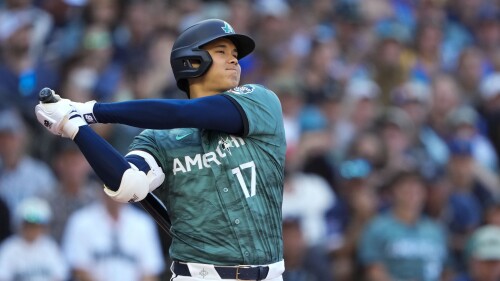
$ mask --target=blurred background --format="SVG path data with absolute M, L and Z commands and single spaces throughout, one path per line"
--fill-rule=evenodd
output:
M 0 280 L 104 280 L 170 280 L 169 237 L 159 231 L 154 222 L 138 206 L 114 204 L 102 197 L 101 184 L 74 143 L 51 136 L 36 121 L 34 110 L 40 88 L 50 87 L 63 97 L 78 101 L 95 100 L 105 102 L 155 98 L 187 98 L 176 87 L 169 60 L 171 48 L 180 31 L 201 19 L 220 18 L 229 22 L 237 32 L 251 35 L 258 43 L 255 52 L 242 60 L 242 83 L 261 83 L 275 92 L 281 100 L 287 141 L 287 155 L 283 210 L 286 281 L 413 280 L 500 281 L 500 182 L 498 178 L 500 149 L 500 0 L 237 0 L 219 1 L 179 0 L 0 0 Z M 123 154 L 139 130 L 128 126 L 99 124 L 92 127 Z

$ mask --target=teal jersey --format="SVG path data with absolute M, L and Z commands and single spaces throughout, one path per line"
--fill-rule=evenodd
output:
M 136 137 L 131 145 L 129 150 L 143 150 L 154 156 L 165 173 L 165 182 L 153 192 L 165 203 L 169 210 L 172 227 L 173 240 L 170 249 L 170 255 L 174 260 L 223 265 L 250 264 L 268 264 L 283 260 L 282 225 L 281 209 L 282 203 L 285 155 L 286 146 L 281 107 L 277 95 L 260 85 L 248 84 L 223 93 L 235 104 L 242 114 L 245 131 L 243 136 L 237 136 L 215 131 L 187 128 L 164 130 L 146 130 Z
M 389 212 L 376 217 L 369 223 L 364 231 L 359 248 L 359 256 L 363 264 L 367 265 L 380 262 L 384 264 L 392 280 L 409 280 L 438 281 L 447 262 L 447 242 L 445 228 L 441 225 L 430 219 L 426 218 L 422 218 L 413 225 L 407 225 L 395 218 L 392 212 Z

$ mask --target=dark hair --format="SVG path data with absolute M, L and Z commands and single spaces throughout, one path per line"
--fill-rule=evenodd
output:
M 389 179 L 386 185 L 386 189 L 389 191 L 393 191 L 395 187 L 397 187 L 402 183 L 409 181 L 416 181 L 421 183 L 424 184 L 424 180 L 422 176 L 418 171 L 414 170 L 399 170 L 394 173 Z

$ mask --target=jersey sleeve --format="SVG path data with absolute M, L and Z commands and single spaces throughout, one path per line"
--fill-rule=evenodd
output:
M 156 143 L 155 134 L 155 130 L 150 130 L 149 129 L 142 131 L 140 134 L 135 137 L 129 147 L 129 151 L 139 150 L 140 151 L 144 151 L 148 153 L 153 156 L 157 163 L 161 166 L 160 156 L 158 153 L 158 149 L 159 149 Z
M 248 84 L 230 90 L 222 94 L 230 99 L 240 111 L 244 124 L 244 137 L 269 136 L 280 136 L 284 135 L 282 112 L 281 105 L 278 98 L 274 92 L 260 85 L 252 84 Z M 280 141 L 275 138 L 275 141 L 269 140 L 271 144 L 280 145 Z

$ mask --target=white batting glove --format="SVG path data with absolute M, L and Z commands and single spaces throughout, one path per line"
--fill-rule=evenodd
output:
M 93 109 L 96 102 L 97 101 L 93 100 L 84 103 L 69 101 L 71 105 L 75 107 L 77 111 L 83 118 L 87 124 L 93 124 L 98 123 L 98 122 L 93 112 Z
M 35 106 L 35 112 L 39 123 L 52 133 L 56 135 L 60 135 L 64 137 L 74 139 L 79 129 L 79 127 L 87 124 L 78 113 L 74 107 L 70 104 L 69 100 L 63 99 L 55 103 L 41 103 Z

